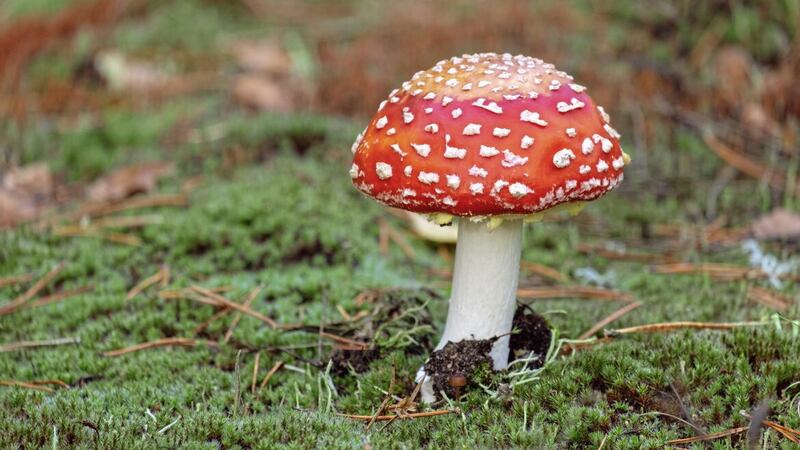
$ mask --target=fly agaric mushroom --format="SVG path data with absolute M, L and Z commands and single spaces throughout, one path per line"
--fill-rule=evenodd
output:
M 630 160 L 620 147 L 618 133 L 610 126 L 608 114 L 587 95 L 585 87 L 575 83 L 572 77 L 539 59 L 519 55 L 484 53 L 441 60 L 431 69 L 418 72 L 381 103 L 374 118 L 352 146 L 354 157 L 350 172 L 354 186 L 363 193 L 387 205 L 427 215 L 438 224 L 449 224 L 454 216 L 460 218 L 451 296 L 445 329 L 437 350 L 451 341 L 497 338 L 490 353 L 495 371 L 506 368 L 508 361 L 509 339 L 515 307 L 524 221 L 539 220 L 543 211 L 566 208 L 577 212 L 586 201 L 595 200 L 616 187 L 623 179 L 623 166 Z

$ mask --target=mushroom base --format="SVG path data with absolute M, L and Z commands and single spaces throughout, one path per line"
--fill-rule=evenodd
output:
M 484 224 L 461 219 L 459 226 L 451 297 L 445 329 L 437 350 L 441 349 L 449 342 L 459 342 L 463 340 L 479 340 L 496 338 L 490 353 L 494 370 L 503 370 L 508 363 L 510 333 L 515 310 L 523 231 L 523 220 L 506 220 L 492 230 Z

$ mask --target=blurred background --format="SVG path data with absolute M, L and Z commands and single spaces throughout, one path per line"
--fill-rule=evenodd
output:
M 798 39 L 800 4 L 792 0 L 752 1 L 503 1 L 424 1 L 384 2 L 365 0 L 332 1 L 212 0 L 6 0 L 0 4 L 0 164 L 4 182 L 0 195 L 0 222 L 6 226 L 35 219 L 55 205 L 91 195 L 90 183 L 114 169 L 145 161 L 177 161 L 179 173 L 198 174 L 210 164 L 228 167 L 264 160 L 264 149 L 225 138 L 234 123 L 246 116 L 293 113 L 336 116 L 358 129 L 393 87 L 442 58 L 467 52 L 490 51 L 518 53 L 539 57 L 576 76 L 598 103 L 606 106 L 635 161 L 623 189 L 629 194 L 686 199 L 689 216 L 707 222 L 717 218 L 720 202 L 749 217 L 777 206 L 793 206 L 797 190 L 800 47 Z M 110 193 L 95 185 L 93 198 L 106 199 L 145 189 L 175 166 L 151 165 L 132 168 L 127 176 L 141 179 Z M 293 144 L 302 151 L 314 143 L 314 136 L 306 135 Z M 742 177 L 758 182 L 737 186 Z M 17 169 L 45 161 L 25 172 Z
M 769 400 L 773 422 L 800 429 L 799 268 L 800 120 L 800 3 L 796 0 L 573 0 L 381 1 L 369 0 L 0 0 L 0 431 L 0 447 L 121 447 L 120 442 L 163 448 L 260 448 L 272 440 L 296 447 L 351 448 L 423 448 L 560 448 L 661 448 L 678 438 L 733 428 L 729 446 L 744 445 L 744 431 L 763 434 L 763 449 L 790 443 L 739 413 L 749 409 L 759 421 Z M 563 348 L 540 379 L 508 389 L 503 373 L 468 393 L 461 414 L 397 422 L 385 429 L 330 416 L 334 413 L 373 414 L 394 396 L 399 413 L 415 410 L 414 378 L 445 322 L 454 246 L 427 241 L 404 215 L 361 196 L 350 184 L 351 145 L 386 95 L 417 71 L 453 55 L 486 51 L 519 53 L 544 59 L 571 74 L 608 113 L 632 159 L 621 187 L 567 221 L 526 227 L 518 299 L 545 316 L 557 337 L 588 339 L 585 347 Z M 711 322 L 712 329 L 760 326 L 736 331 L 674 330 L 663 322 Z M 659 333 L 627 338 L 606 329 L 655 326 Z M 228 307 L 237 300 L 251 318 Z

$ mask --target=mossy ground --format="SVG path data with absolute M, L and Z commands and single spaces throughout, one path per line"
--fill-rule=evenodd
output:
M 497 397 L 475 389 L 454 403 L 463 413 L 391 423 L 386 429 L 339 417 L 335 413 L 372 414 L 380 403 L 395 371 L 395 394 L 403 396 L 413 390 L 413 375 L 427 356 L 413 344 L 437 339 L 446 315 L 447 282 L 430 273 L 449 264 L 436 247 L 407 234 L 416 256 L 412 260 L 396 246 L 382 254 L 378 240 L 380 217 L 402 230 L 403 224 L 352 189 L 347 175 L 349 147 L 360 123 L 311 115 L 249 115 L 229 110 L 225 99 L 211 93 L 205 97 L 169 101 L 150 108 L 107 112 L 97 122 L 65 131 L 34 127 L 8 134 L 23 149 L 22 160 L 45 160 L 74 179 L 84 179 L 130 162 L 166 155 L 178 162 L 178 176 L 161 184 L 160 192 L 177 192 L 186 177 L 202 175 L 204 181 L 190 196 L 190 207 L 154 209 L 164 222 L 136 231 L 144 244 L 136 248 L 91 238 L 62 238 L 24 227 L 0 234 L 0 277 L 26 273 L 42 274 L 62 260 L 67 267 L 44 293 L 90 285 L 94 290 L 59 303 L 0 317 L 0 343 L 66 337 L 79 337 L 80 344 L 0 354 L 0 379 L 27 380 L 58 379 L 72 386 L 50 393 L 0 386 L 0 447 L 167 448 L 421 448 L 556 447 L 661 448 L 667 440 L 699 433 L 667 415 L 686 417 L 710 433 L 749 423 L 740 413 L 769 400 L 772 420 L 799 429 L 800 340 L 790 325 L 723 331 L 688 331 L 621 338 L 554 360 L 538 379 Z M 615 242 L 634 248 L 663 249 L 670 240 L 651 235 L 654 224 L 696 223 L 718 164 L 687 130 L 679 140 L 650 149 L 650 157 L 675 153 L 680 167 L 692 167 L 693 183 L 685 189 L 655 190 L 636 168 L 637 154 L 624 188 L 591 205 L 576 219 L 527 227 L 522 258 L 550 266 L 578 282 L 575 269 L 590 267 L 611 276 L 611 287 L 629 293 L 644 304 L 612 324 L 616 327 L 676 320 L 732 322 L 769 319 L 773 311 L 746 301 L 746 287 L 763 281 L 720 282 L 703 275 L 655 275 L 646 264 L 611 260 L 578 251 L 578 244 Z M 356 295 L 368 289 L 401 288 L 410 305 L 425 305 L 411 317 L 433 317 L 434 330 L 422 326 L 399 340 L 400 329 L 380 336 L 390 345 L 362 374 L 330 375 L 325 368 L 332 347 L 319 345 L 317 332 L 275 330 L 252 318 L 243 317 L 227 346 L 153 349 L 112 358 L 102 352 L 165 337 L 193 337 L 195 327 L 215 314 L 212 306 L 158 298 L 156 286 L 127 302 L 124 296 L 139 281 L 167 265 L 172 272 L 169 288 L 230 286 L 227 297 L 240 300 L 255 287 L 264 286 L 252 307 L 282 323 L 318 324 L 341 321 L 340 307 L 352 315 L 375 306 L 355 304 Z M 169 35 L 180 45 L 202 45 L 204 27 L 229 27 L 226 16 L 211 14 L 191 1 L 146 18 L 143 36 L 123 26 L 115 36 L 120 47 L 138 52 Z M 575 337 L 622 305 L 614 302 L 567 299 L 534 302 L 533 307 L 547 318 L 561 337 Z M 742 225 L 742 212 L 764 211 L 777 202 L 762 184 L 739 179 L 723 192 L 716 207 Z M 749 263 L 740 246 L 703 248 L 677 247 L 680 260 Z M 169 134 L 176 118 L 189 113 L 200 136 L 215 136 L 173 146 Z M 265 388 L 253 396 L 250 385 L 256 353 L 260 351 L 260 378 L 280 359 L 293 367 L 278 371 Z M 198 35 L 169 34 L 170 19 L 193 13 Z M 219 341 L 229 326 L 231 316 L 213 323 L 197 337 Z M 247 167 L 228 165 L 227 150 L 245 148 Z M 791 448 L 787 441 L 768 430 L 766 448 Z M 0 289 L 1 299 L 13 299 L 28 287 L 24 284 Z M 741 436 L 708 443 L 716 449 L 742 446 Z M 792 282 L 782 288 L 787 295 L 798 294 Z M 796 303 L 785 315 L 795 319 L 800 312 Z M 536 285 L 542 280 L 523 276 L 522 284 Z

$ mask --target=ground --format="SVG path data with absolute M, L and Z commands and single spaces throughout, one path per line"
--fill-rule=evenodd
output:
M 661 322 L 761 322 L 765 324 L 728 330 L 690 330 L 622 335 L 571 351 L 557 351 L 532 381 L 510 387 L 506 374 L 481 373 L 481 384 L 432 408 L 454 410 L 451 414 L 371 425 L 340 414 L 373 415 L 389 389 L 401 399 L 414 389 L 413 378 L 445 324 L 452 247 L 428 243 L 408 231 L 404 221 L 354 190 L 348 176 L 350 145 L 366 120 L 313 113 L 252 113 L 233 106 L 226 95 L 212 90 L 145 104 L 104 100 L 106 108 L 86 121 L 60 126 L 3 124 L 21 162 L 47 160 L 52 169 L 76 184 L 131 162 L 164 159 L 176 162 L 176 174 L 159 182 L 158 193 L 188 193 L 188 205 L 121 212 L 115 216 L 159 215 L 160 221 L 128 232 L 141 241 L 134 246 L 92 237 L 64 237 L 29 224 L 0 232 L 0 278 L 31 273 L 37 279 L 61 262 L 65 267 L 40 295 L 87 287 L 91 290 L 51 304 L 0 315 L 0 344 L 74 337 L 77 343 L 0 353 L 0 380 L 61 380 L 50 392 L 0 385 L 0 448 L 111 448 L 293 448 L 488 448 L 492 447 L 663 448 L 669 440 L 749 425 L 748 414 L 767 401 L 770 421 L 800 429 L 800 351 L 797 301 L 781 312 L 750 300 L 752 286 L 771 289 L 790 299 L 798 292 L 795 283 L 754 277 L 724 280 L 699 272 L 680 275 L 657 273 L 659 260 L 726 263 L 749 268 L 753 262 L 741 240 L 724 244 L 695 239 L 705 225 L 703 214 L 722 163 L 707 151 L 691 126 L 678 129 L 669 140 L 652 139 L 646 159 L 631 138 L 622 139 L 634 162 L 622 189 L 592 203 L 580 216 L 526 226 L 522 258 L 557 271 L 560 281 L 523 269 L 521 287 L 598 285 L 624 294 L 642 304 L 603 328 L 612 329 Z M 156 3 L 146 15 L 122 23 L 112 34 L 116 47 L 141 55 L 168 37 L 189 47 L 207 30 L 232 28 L 231 19 L 210 2 Z M 626 302 L 591 298 L 529 299 L 520 298 L 551 323 L 554 339 L 574 339 Z M 751 215 L 781 205 L 792 206 L 793 197 L 774 194 L 765 183 L 740 176 L 714 199 L 714 210 L 733 227 L 747 226 Z M 277 329 L 244 315 L 227 343 L 222 340 L 234 317 L 232 312 L 197 331 L 219 308 L 162 294 L 195 285 L 207 288 L 224 287 L 223 296 L 238 302 L 260 286 L 251 308 L 284 324 L 304 324 L 305 329 Z M 359 342 L 371 338 L 378 350 L 363 362 L 329 364 L 336 342 L 319 337 L 324 330 Z M 198 346 L 154 348 L 112 357 L 103 353 L 171 336 L 199 339 Z M 33 83 L 57 76 L 65 57 L 53 50 L 31 66 Z M 132 287 L 166 267 L 171 279 L 126 299 Z M 731 448 L 746 445 L 745 433 L 687 447 Z M 770 428 L 759 437 L 765 448 L 792 448 L 792 443 Z M 635 164 L 672 166 L 678 174 L 652 179 Z M 762 241 L 758 248 L 783 260 L 791 258 L 791 247 Z M 31 286 L 31 282 L 0 287 L 0 299 L 14 299 Z M 278 361 L 285 363 L 263 388 L 250 389 L 257 360 L 259 384 Z M 411 247 L 379 239 L 388 226 Z M 25 2 L 15 1 L 4 14 L 25 14 Z M 613 257 L 619 253 L 651 255 L 643 260 Z M 168 34 L 166 28 L 188 26 L 186 33 Z M 58 9 L 59 2 L 34 2 Z M 195 27 L 179 17 L 194 16 Z

